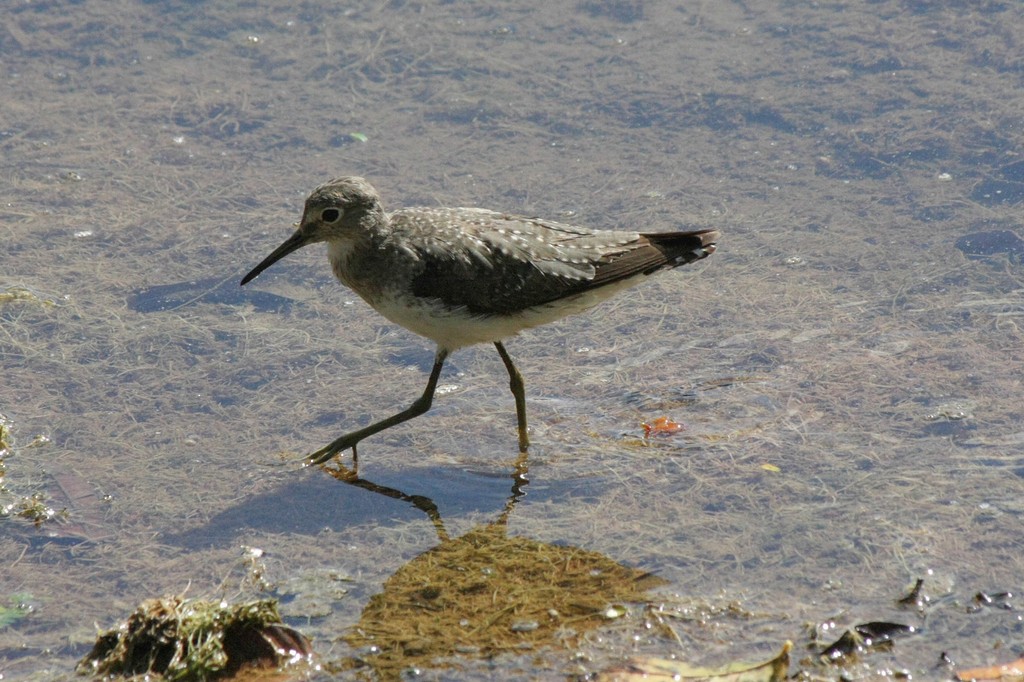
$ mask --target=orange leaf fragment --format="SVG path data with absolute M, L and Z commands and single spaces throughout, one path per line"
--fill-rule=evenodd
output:
M 685 430 L 685 426 L 672 420 L 665 416 L 655 418 L 651 423 L 643 422 L 644 434 L 645 439 L 649 438 L 653 435 L 669 435 L 677 433 L 680 431 Z
M 978 682 L 993 681 L 1000 682 L 1004 680 L 1011 680 L 1024 678 L 1024 656 L 1011 663 L 994 665 L 987 667 L 982 667 L 965 670 L 957 672 L 957 679 L 965 682 L 969 680 Z

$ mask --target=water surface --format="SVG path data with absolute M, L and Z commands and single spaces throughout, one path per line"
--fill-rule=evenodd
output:
M 10 434 L 3 505 L 34 495 L 67 517 L 34 525 L 21 517 L 0 520 L 0 600 L 31 605 L 31 613 L 0 630 L 0 673 L 7 679 L 67 679 L 96 634 L 152 596 L 280 597 L 291 622 L 312 637 L 326 667 L 347 676 L 358 649 L 349 636 L 387 581 L 422 553 L 484 526 L 549 547 L 576 547 L 665 581 L 648 594 L 674 635 L 640 602 L 586 634 L 498 655 L 469 646 L 449 662 L 461 677 L 550 677 L 599 670 L 637 652 L 709 663 L 765 658 L 793 639 L 799 660 L 813 642 L 805 625 L 892 620 L 921 626 L 924 617 L 894 604 L 919 577 L 926 579 L 928 629 L 865 664 L 929 677 L 943 652 L 964 666 L 1005 661 L 1021 642 L 1013 611 L 969 608 L 976 592 L 1017 591 L 1022 571 L 1021 265 L 1013 246 L 978 255 L 956 246 L 967 234 L 1020 232 L 1020 10 L 1012 3 L 614 3 L 231 3 L 106 2 L 17 2 L 0 23 L 2 66 L 0 217 L 0 409 Z M 361 444 L 359 474 L 376 488 L 283 464 L 351 429 L 404 407 L 421 392 L 433 353 L 430 344 L 390 325 L 334 280 L 318 247 L 294 255 L 234 297 L 229 286 L 287 236 L 311 187 L 342 173 L 365 175 L 388 204 L 473 205 L 607 228 L 717 227 L 723 234 L 719 252 L 578 317 L 524 334 L 507 345 L 526 378 L 534 446 L 517 479 L 515 417 L 503 367 L 491 347 L 460 351 L 451 359 L 432 413 Z M 686 430 L 644 442 L 642 423 L 666 415 Z

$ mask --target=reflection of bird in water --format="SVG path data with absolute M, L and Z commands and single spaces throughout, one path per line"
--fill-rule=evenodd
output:
M 475 208 L 405 208 L 386 214 L 375 189 L 361 177 L 343 177 L 320 186 L 307 198 L 299 229 L 242 279 L 243 286 L 282 257 L 308 244 L 326 241 L 329 260 L 336 276 L 386 318 L 438 344 L 434 362 L 425 391 L 410 407 L 392 416 L 345 435 L 310 455 L 309 463 L 321 463 L 374 434 L 425 413 L 429 409 L 445 359 L 455 349 L 478 343 L 493 343 L 507 368 L 516 405 L 520 451 L 529 447 L 523 379 L 501 341 L 522 331 L 587 309 L 656 272 L 700 260 L 715 252 L 716 230 L 657 233 L 597 231 L 551 221 L 516 216 Z

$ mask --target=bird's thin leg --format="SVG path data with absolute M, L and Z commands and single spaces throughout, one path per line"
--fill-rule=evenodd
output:
M 313 465 L 325 462 L 344 450 L 351 448 L 355 449 L 357 443 L 367 437 L 423 414 L 429 410 L 444 362 L 448 354 L 447 350 L 439 348 L 435 356 L 434 364 L 426 387 L 422 395 L 406 409 L 392 416 L 350 433 L 343 435 L 326 446 L 310 454 L 306 459 L 307 465 Z
M 520 452 L 526 452 L 529 446 L 529 440 L 528 436 L 525 395 L 525 386 L 522 376 L 501 342 L 496 340 L 494 344 L 505 365 L 510 378 L 510 388 L 515 399 L 518 427 Z

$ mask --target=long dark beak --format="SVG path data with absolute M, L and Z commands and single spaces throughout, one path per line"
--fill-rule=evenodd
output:
M 273 264 L 282 258 L 304 246 L 311 242 L 308 235 L 304 234 L 299 229 L 246 275 L 242 279 L 240 283 L 243 286 L 256 277 Z

